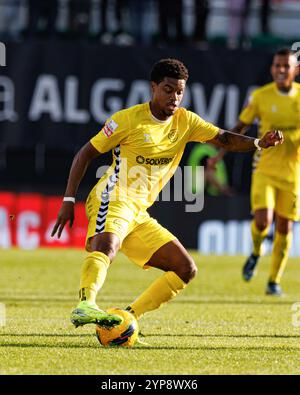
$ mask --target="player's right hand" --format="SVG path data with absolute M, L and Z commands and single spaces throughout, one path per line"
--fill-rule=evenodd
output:
M 51 233 L 51 237 L 54 237 L 57 231 L 57 237 L 60 238 L 63 230 L 67 222 L 69 221 L 69 225 L 71 229 L 72 226 L 74 221 L 74 203 L 70 202 L 63 202 L 62 206 L 58 214 L 56 223 L 55 224 Z

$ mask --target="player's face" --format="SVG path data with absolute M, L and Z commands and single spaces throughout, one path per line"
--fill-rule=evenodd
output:
M 183 79 L 177 79 L 166 77 L 158 85 L 154 82 L 151 83 L 152 93 L 152 98 L 151 103 L 158 113 L 156 116 L 159 116 L 163 119 L 172 116 L 178 108 L 182 100 L 186 84 L 186 81 Z
M 299 72 L 299 69 L 297 65 L 297 58 L 293 55 L 275 55 L 273 61 L 271 68 L 271 72 L 273 79 L 277 86 L 281 90 L 288 90 L 291 88 L 292 84 L 296 77 Z

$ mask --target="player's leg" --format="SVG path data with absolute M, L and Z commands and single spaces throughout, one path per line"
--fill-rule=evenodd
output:
M 124 202 L 112 201 L 103 198 L 102 194 L 97 195 L 97 191 L 95 187 L 90 194 L 87 201 L 86 206 L 89 222 L 86 243 L 86 250 L 89 252 L 84 261 L 81 272 L 80 281 L 80 289 L 79 293 L 80 301 L 77 307 L 72 313 L 71 320 L 75 326 L 96 322 L 105 325 L 120 323 L 120 318 L 116 316 L 112 316 L 99 309 L 96 303 L 96 296 L 103 284 L 105 280 L 108 268 L 120 247 L 121 242 L 128 232 L 129 224 L 133 215 L 130 208 Z M 100 320 L 102 314 L 102 322 Z
M 90 323 L 97 323 L 104 326 L 111 326 L 120 323 L 120 317 L 108 314 L 104 311 L 99 309 L 96 303 L 96 298 L 97 294 L 103 285 L 105 280 L 108 268 L 115 256 L 120 246 L 120 241 L 117 235 L 109 232 L 105 232 L 95 235 L 89 239 L 89 253 L 84 260 L 83 267 L 82 265 L 80 280 L 79 303 L 71 315 L 71 321 L 76 326 L 84 325 Z
M 89 241 L 89 253 L 85 259 L 81 270 L 80 283 L 80 289 L 79 294 L 80 300 L 86 300 L 92 303 L 96 303 L 96 297 L 98 292 L 104 283 L 109 265 L 113 260 L 120 246 L 120 242 L 119 238 L 116 234 L 109 232 L 104 232 L 91 237 Z
M 261 174 L 254 173 L 253 175 L 251 189 L 251 200 L 252 212 L 254 213 L 254 217 L 251 223 L 251 231 L 253 246 L 252 254 L 247 259 L 242 270 L 242 275 L 245 281 L 250 281 L 254 275 L 259 259 L 262 254 L 262 245 L 263 241 L 268 234 L 271 225 L 273 220 L 275 201 L 275 189 L 269 183 L 267 178 Z
M 276 227 L 271 260 L 271 268 L 269 280 L 266 291 L 267 295 L 272 295 L 281 296 L 283 293 L 280 284 L 281 279 L 285 268 L 287 263 L 289 251 L 292 244 L 292 233 L 293 221 L 287 218 L 276 215 Z
M 130 311 L 134 314 L 136 318 L 140 318 L 145 313 L 156 309 L 173 298 L 194 278 L 197 273 L 197 268 L 194 262 L 185 249 L 178 240 L 173 240 L 158 249 L 153 255 L 147 263 L 147 266 L 155 267 L 164 271 L 165 273 L 151 284 L 134 302 L 130 304 Z
M 270 227 L 273 221 L 274 212 L 272 208 L 264 208 L 262 209 L 258 209 L 254 212 L 254 216 L 253 220 L 251 224 L 251 232 L 253 247 L 252 253 L 256 256 L 260 257 L 262 254 L 262 244 L 265 238 L 269 234 Z
M 274 239 L 271 261 L 271 269 L 269 281 L 266 292 L 270 295 L 275 295 L 279 296 L 282 295 L 282 290 L 280 285 L 280 281 L 287 263 L 289 251 L 292 243 L 292 232 L 293 222 L 299 219 L 300 203 L 298 195 L 293 191 L 278 189 L 277 191 L 276 208 L 275 206 L 276 218 L 275 236 Z
M 273 210 L 269 209 L 259 209 L 254 212 L 254 218 L 251 224 L 251 231 L 253 247 L 253 251 L 244 264 L 242 273 L 245 281 L 250 281 L 254 275 L 259 259 L 262 254 L 262 245 L 263 241 L 268 234 L 271 225 L 273 220 Z
M 157 308 L 177 295 L 196 274 L 197 270 L 196 266 L 192 259 L 184 248 L 174 235 L 164 228 L 155 220 L 147 215 L 144 222 L 136 227 L 123 241 L 122 250 L 130 259 L 141 267 L 145 269 L 153 267 L 163 270 L 165 273 L 151 284 L 130 306 L 137 318 L 147 312 Z

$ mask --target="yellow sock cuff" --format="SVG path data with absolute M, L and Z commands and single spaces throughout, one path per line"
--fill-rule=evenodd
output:
M 184 289 L 187 284 L 174 272 L 170 271 L 171 272 L 166 272 L 164 276 L 167 281 L 168 282 L 170 287 L 175 291 L 179 291 L 183 289 Z
M 97 251 L 92 251 L 94 252 L 89 253 L 87 257 L 85 259 L 91 258 L 94 259 L 98 260 L 104 263 L 104 265 L 105 263 L 107 270 L 110 264 L 110 258 L 105 254 L 101 252 Z

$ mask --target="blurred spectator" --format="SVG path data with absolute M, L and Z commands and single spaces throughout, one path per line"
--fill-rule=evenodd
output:
M 182 43 L 184 38 L 183 33 L 182 19 L 183 7 L 183 0 L 174 0 L 170 3 L 169 1 L 165 0 L 158 0 L 159 26 L 159 36 L 158 38 L 161 43 Z
M 233 49 L 239 47 L 241 41 L 245 40 L 247 32 L 247 28 L 246 24 L 251 0 L 232 0 L 227 2 L 228 6 L 229 15 L 228 22 L 228 35 L 227 44 L 228 48 Z
M 207 19 L 209 12 L 209 1 L 207 0 L 194 0 L 195 12 L 195 26 L 194 31 L 192 37 L 192 39 L 196 44 L 201 45 L 205 44 L 207 39 L 206 34 L 206 27 Z
M 53 36 L 56 31 L 57 4 L 57 0 L 47 0 L 43 1 L 39 0 L 27 0 L 28 6 L 28 15 L 29 13 L 27 31 L 26 29 L 25 35 L 30 36 L 42 35 L 45 36 Z
M 129 14 L 129 20 L 130 24 L 129 29 L 130 32 L 133 36 L 136 42 L 142 44 L 148 44 L 151 42 L 153 30 L 152 29 L 152 25 L 150 21 L 153 1 L 151 0 L 129 0 L 129 8 L 128 6 Z
M 248 21 L 251 9 L 251 5 L 253 4 L 253 0 L 232 0 L 228 2 L 229 15 L 228 26 L 228 38 L 227 42 L 228 48 L 234 49 L 241 45 L 246 47 L 249 43 Z M 259 13 L 260 26 L 261 34 L 266 35 L 270 34 L 269 23 L 269 19 L 271 11 L 271 0 L 261 0 L 260 4 Z M 282 0 L 277 0 L 278 3 Z
M 115 44 L 120 45 L 130 45 L 134 44 L 134 40 L 133 37 L 128 34 L 126 21 L 126 17 L 128 17 L 128 0 L 115 0 L 115 8 L 117 25 L 117 29 L 115 32 Z M 132 24 L 136 23 L 136 21 L 131 21 Z
M 226 196 L 235 196 L 235 191 L 228 185 L 227 181 L 226 172 L 219 172 L 217 169 L 210 166 L 208 161 L 210 157 L 208 155 L 203 157 L 199 164 L 204 167 L 205 194 L 213 196 L 223 195 Z
M 270 33 L 269 24 L 269 19 L 271 11 L 271 0 L 262 0 L 260 18 L 261 32 L 264 34 L 268 34 Z
M 271 11 L 271 6 L 272 0 L 261 0 L 260 3 L 259 13 L 260 29 L 262 34 L 269 34 L 270 31 L 269 26 L 269 19 Z M 253 0 L 247 0 L 244 15 L 245 13 L 245 17 L 249 17 L 250 12 L 250 8 L 253 3 Z M 277 0 L 278 3 L 282 0 Z
M 15 0 L 3 1 L 0 2 L 0 34 L 1 38 L 5 39 L 10 38 L 15 38 L 15 39 L 19 37 L 22 29 L 20 14 L 21 14 L 21 7 L 25 1 L 19 0 Z
M 101 0 L 101 33 L 100 31 L 101 38 L 101 42 L 104 44 L 112 44 L 113 42 L 113 36 L 112 31 L 109 27 L 108 20 L 109 19 L 108 14 L 108 0 Z
M 128 18 L 128 0 L 117 0 L 111 1 L 105 0 L 101 0 L 101 42 L 104 44 L 110 44 L 114 43 L 118 45 L 130 45 L 134 44 L 134 38 L 128 34 L 127 29 L 126 19 Z M 114 14 L 115 24 L 114 30 L 111 23 L 109 23 L 109 19 L 112 14 Z M 109 14 L 109 7 L 111 8 Z
M 223 159 L 224 153 L 222 157 L 221 157 L 216 148 L 211 144 L 195 144 L 191 151 L 186 164 L 191 167 L 192 171 L 191 184 L 191 190 L 194 195 L 202 191 L 206 194 L 213 196 L 224 195 L 231 196 L 235 193 L 228 183 L 228 178 L 227 167 Z M 202 174 L 198 174 L 198 167 L 200 166 L 204 167 L 203 179 L 201 179 Z
M 91 1 L 89 0 L 69 0 L 70 24 L 70 31 L 73 36 L 84 37 L 88 36 L 89 32 L 89 17 L 90 13 Z

